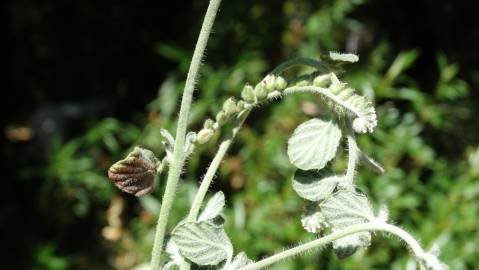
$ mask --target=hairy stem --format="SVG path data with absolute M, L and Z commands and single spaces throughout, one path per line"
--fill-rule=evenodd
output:
M 161 265 L 160 257 L 163 247 L 163 243 L 169 215 L 174 199 L 177 186 L 184 163 L 184 146 L 186 137 L 186 133 L 189 115 L 195 84 L 198 74 L 198 72 L 204 52 L 221 0 L 211 0 L 208 7 L 194 52 L 188 73 L 182 99 L 176 134 L 174 152 L 168 175 L 165 191 L 163 198 L 156 230 L 152 253 L 151 264 L 151 270 L 159 270 Z
M 337 231 L 326 236 L 312 241 L 302 245 L 295 247 L 259 261 L 248 265 L 239 270 L 255 270 L 264 268 L 273 264 L 311 250 L 319 248 L 336 240 L 352 234 L 364 231 L 381 231 L 390 233 L 399 237 L 409 246 L 414 255 L 418 258 L 422 258 L 425 252 L 416 240 L 408 233 L 402 229 L 393 225 L 379 222 L 371 222 L 350 226 L 342 230 Z
M 251 108 L 247 109 L 240 115 L 236 125 L 231 131 L 229 135 L 220 145 L 217 152 L 210 165 L 206 173 L 196 194 L 191 208 L 188 216 L 186 221 L 196 221 L 200 208 L 207 193 L 209 187 L 213 179 L 215 174 L 219 167 L 226 153 L 250 112 Z
M 352 113 L 358 117 L 360 116 L 359 112 L 337 96 L 332 93 L 327 89 L 319 87 L 311 86 L 294 86 L 285 89 L 283 94 L 291 94 L 301 92 L 310 92 L 322 95 L 326 97 L 342 107 Z
M 348 132 L 347 134 L 348 148 L 348 163 L 347 172 L 345 178 L 347 182 L 350 186 L 352 186 L 354 179 L 356 168 L 357 163 L 359 158 L 360 152 L 355 139 L 354 132 L 352 131 L 350 126 L 346 128 Z

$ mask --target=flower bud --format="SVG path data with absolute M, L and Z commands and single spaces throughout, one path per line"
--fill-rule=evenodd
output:
M 273 75 L 267 75 L 263 80 L 264 86 L 267 92 L 268 93 L 269 93 L 274 91 L 276 86 L 275 81 L 275 76 Z
M 245 109 L 245 107 L 246 103 L 243 101 L 241 100 L 237 102 L 236 107 L 236 112 L 239 113 Z
M 329 73 L 324 75 L 320 75 L 316 77 L 313 81 L 313 85 L 317 87 L 323 87 L 321 88 L 327 87 L 329 86 L 331 82 Z
M 124 159 L 117 162 L 110 167 L 108 171 L 108 177 L 115 185 L 123 191 L 134 195 L 138 197 L 142 195 L 150 193 L 153 189 L 155 175 L 157 174 L 156 167 L 157 160 L 153 153 L 149 150 L 138 147 L 134 147 L 136 148 Z
M 339 94 L 337 94 L 338 97 L 343 100 L 346 100 L 351 97 L 354 93 L 355 92 L 354 89 L 348 87 L 348 88 L 343 89 Z
M 213 135 L 214 133 L 215 132 L 211 129 L 207 129 L 205 128 L 201 130 L 198 133 L 197 137 L 197 141 L 199 144 L 203 144 L 209 141 Z
M 343 90 L 345 85 L 342 83 L 332 83 L 329 87 L 330 92 L 336 95 L 337 94 L 342 90 Z
M 203 125 L 203 128 L 206 129 L 214 129 L 213 126 L 214 126 L 214 122 L 213 120 L 208 118 L 209 119 L 206 119 Z
M 282 91 L 283 90 L 287 87 L 287 83 L 285 79 L 283 77 L 279 76 L 277 76 L 275 80 L 275 86 L 276 90 Z
M 266 98 L 268 93 L 267 88 L 266 90 L 265 84 L 264 82 L 260 82 L 255 86 L 254 91 L 256 97 L 258 101 L 260 101 Z
M 243 100 L 249 103 L 254 103 L 255 101 L 255 97 L 254 90 L 252 86 L 248 84 L 246 84 L 243 89 L 241 93 L 241 98 L 242 96 Z
M 295 86 L 302 87 L 302 86 L 306 86 L 310 85 L 310 81 L 308 80 L 302 79 L 304 80 L 297 81 L 295 84 Z
M 221 126 L 227 121 L 227 117 L 223 111 L 220 111 L 216 116 L 216 122 L 217 122 L 219 126 Z
M 223 111 L 225 112 L 226 116 L 230 117 L 231 116 L 235 113 L 236 113 L 236 103 L 234 99 L 235 98 L 230 98 L 226 100 L 223 105 Z

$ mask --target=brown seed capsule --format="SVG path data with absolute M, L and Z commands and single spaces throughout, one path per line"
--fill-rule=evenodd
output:
M 109 179 L 119 188 L 123 191 L 134 195 L 138 197 L 142 195 L 150 193 L 153 189 L 154 185 L 154 180 L 156 173 L 156 166 L 157 160 L 153 153 L 149 150 L 138 147 L 134 147 L 136 148 L 124 159 L 117 162 L 110 167 L 108 174 Z

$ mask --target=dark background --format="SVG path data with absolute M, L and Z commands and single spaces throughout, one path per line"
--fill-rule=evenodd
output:
M 60 145 L 82 135 L 97 122 L 106 117 L 134 123 L 139 128 L 151 117 L 145 110 L 145 105 L 156 98 L 158 87 L 173 70 L 177 70 L 180 82 L 185 76 L 181 64 L 157 52 L 158 44 L 171 44 L 191 55 L 207 1 L 49 1 L 18 0 L 2 2 L 3 37 L 2 53 L 4 61 L 3 108 L 5 123 L 2 138 L 2 183 L 4 194 L 1 198 L 0 209 L 2 269 L 61 269 L 62 263 L 48 265 L 41 262 L 42 243 L 54 243 L 51 261 L 62 257 L 73 262 L 64 269 L 104 269 L 115 266 L 107 259 L 115 245 L 105 244 L 99 233 L 104 223 L 102 215 L 109 204 L 101 200 L 92 202 L 91 207 L 102 211 L 90 211 L 79 217 L 71 213 L 72 202 L 54 192 L 64 192 L 41 169 L 47 167 L 55 144 Z M 354 8 L 347 16 L 362 23 L 359 54 L 366 57 L 382 41 L 387 40 L 389 47 L 388 62 L 392 61 L 397 53 L 417 48 L 421 55 L 406 73 L 424 93 L 432 92 L 438 78 L 436 57 L 439 52 L 444 53 L 449 61 L 458 65 L 460 69 L 458 76 L 469 85 L 469 96 L 451 103 L 455 108 L 462 107 L 469 109 L 468 117 L 456 120 L 454 128 L 443 134 L 437 134 L 434 128 L 427 125 L 422 134 L 426 141 L 439 155 L 447 157 L 451 162 L 462 159 L 467 147 L 478 143 L 477 131 L 479 70 L 479 22 L 474 1 L 369 1 Z M 282 1 L 224 1 L 206 57 L 208 65 L 217 68 L 234 65 L 238 51 L 249 50 L 265 59 L 268 67 L 272 67 L 289 56 L 295 56 L 293 45 L 287 53 L 281 34 L 289 27 Z M 336 1 L 298 1 L 299 5 L 307 6 L 304 17 Z M 8 130 L 16 127 L 27 127 L 34 134 L 26 139 L 8 137 Z M 256 6 L 262 7 L 264 13 L 256 19 L 246 16 Z M 135 214 L 135 198 L 124 196 L 130 210 L 126 216 Z M 395 101 L 396 107 L 404 112 L 411 108 L 402 101 Z M 241 36 L 234 34 L 238 24 L 247 34 Z M 343 39 L 332 37 L 341 44 L 337 50 L 345 50 Z M 261 121 L 262 115 L 254 114 L 250 122 Z M 430 168 L 422 172 L 425 177 L 431 174 Z

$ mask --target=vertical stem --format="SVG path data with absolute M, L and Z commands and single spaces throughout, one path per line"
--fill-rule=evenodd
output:
M 174 199 L 177 186 L 184 163 L 184 146 L 189 115 L 195 84 L 197 78 L 198 72 L 204 52 L 221 0 L 211 0 L 208 7 L 194 52 L 188 73 L 182 99 L 177 128 L 174 148 L 173 159 L 170 165 L 165 192 L 163 198 L 156 230 L 152 253 L 151 264 L 151 270 L 159 270 L 161 265 L 160 257 L 163 247 L 163 243 L 169 215 Z

